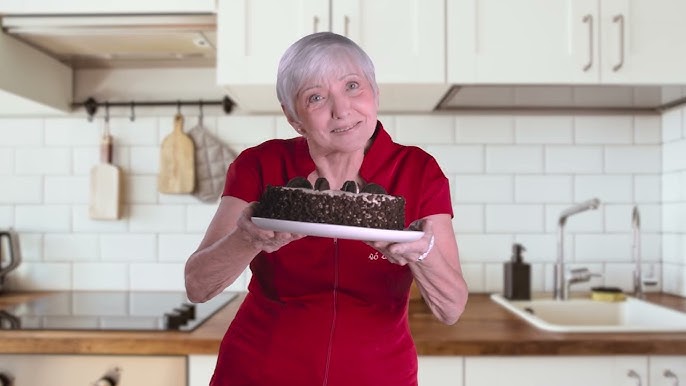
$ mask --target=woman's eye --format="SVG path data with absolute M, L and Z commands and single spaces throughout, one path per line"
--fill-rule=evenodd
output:
M 349 90 L 350 89 L 356 89 L 360 87 L 358 82 L 352 81 L 353 82 L 349 82 L 347 86 Z
M 319 101 L 322 100 L 322 96 L 318 94 L 314 94 L 308 97 L 308 102 L 310 103 L 314 103 Z

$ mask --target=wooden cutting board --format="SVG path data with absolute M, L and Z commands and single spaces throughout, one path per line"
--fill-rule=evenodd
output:
M 111 163 L 112 159 L 112 137 L 107 130 L 103 136 L 101 143 L 101 162 L 92 168 L 90 174 L 90 199 L 89 212 L 90 218 L 100 220 L 115 220 L 120 218 L 121 214 L 121 170 L 116 166 Z
M 160 193 L 175 194 L 193 193 L 195 183 L 194 144 L 191 138 L 183 132 L 184 119 L 181 114 L 177 114 L 174 119 L 174 127 L 173 132 L 164 139 L 161 146 L 160 161 L 160 171 L 158 177 L 158 189 Z

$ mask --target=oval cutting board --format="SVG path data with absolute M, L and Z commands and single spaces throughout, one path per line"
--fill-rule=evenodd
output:
M 177 114 L 174 118 L 174 128 L 171 134 L 166 137 L 162 142 L 160 156 L 160 171 L 158 177 L 158 189 L 160 193 L 175 194 L 193 193 L 195 183 L 194 144 L 191 138 L 183 132 L 184 119 L 181 114 Z

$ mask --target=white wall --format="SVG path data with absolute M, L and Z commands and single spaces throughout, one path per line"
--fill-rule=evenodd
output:
M 675 109 L 663 114 L 662 120 L 663 134 L 663 177 L 662 182 L 663 220 L 662 224 L 663 236 L 662 240 L 663 248 L 663 267 L 664 287 L 665 291 L 686 296 L 686 107 Z
M 558 214 L 568 205 L 596 196 L 603 201 L 602 208 L 570 218 L 567 225 L 566 254 L 570 266 L 583 265 L 605 276 L 577 288 L 581 289 L 600 284 L 631 288 L 631 208 L 637 202 L 642 214 L 644 271 L 668 278 L 663 287 L 671 292 L 684 293 L 686 270 L 684 223 L 686 181 L 683 152 L 686 142 L 682 121 L 683 109 L 664 116 L 633 116 L 516 114 L 404 115 L 380 116 L 392 136 L 401 143 L 418 145 L 434 154 L 452 182 L 455 213 L 454 223 L 466 279 L 473 293 L 502 290 L 502 263 L 509 258 L 511 243 L 521 242 L 528 250 L 524 258 L 533 264 L 533 290 L 552 290 L 552 269 L 556 256 L 556 227 Z M 111 119 L 111 128 L 115 141 L 114 161 L 125 172 L 125 217 L 118 221 L 95 221 L 88 219 L 88 172 L 99 160 L 98 142 L 103 118 L 90 123 L 79 113 L 67 118 L 0 119 L 0 227 L 14 227 L 20 232 L 25 261 L 8 281 L 14 289 L 183 289 L 183 267 L 186 258 L 196 247 L 216 207 L 187 196 L 157 194 L 156 185 L 160 141 L 171 131 L 173 110 L 151 115 L 140 114 L 133 124 L 124 116 Z M 293 132 L 281 116 L 224 115 L 216 111 L 205 118 L 206 125 L 236 151 L 270 138 L 291 136 Z M 664 168 L 664 185 L 678 188 L 678 195 L 661 189 Z M 196 117 L 186 117 L 187 129 L 196 124 Z M 246 275 L 232 288 L 245 289 Z M 668 207 L 681 211 L 681 216 L 671 216 Z

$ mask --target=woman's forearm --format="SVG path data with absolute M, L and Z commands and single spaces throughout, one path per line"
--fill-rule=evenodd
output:
M 446 324 L 454 324 L 459 318 L 463 311 L 467 301 L 468 293 L 467 286 L 463 278 L 459 260 L 459 255 L 452 226 L 450 217 L 446 215 L 432 216 L 432 228 L 435 240 L 435 245 L 424 259 L 409 265 L 422 296 L 436 317 Z
M 455 324 L 464 310 L 468 296 L 468 292 L 466 284 L 459 270 L 436 260 L 442 259 L 438 251 L 430 254 L 424 261 L 412 264 L 410 264 L 415 280 L 424 300 L 436 317 L 444 323 L 449 324 Z M 429 260 L 430 256 L 434 261 Z
M 191 255 L 185 266 L 185 282 L 187 295 L 192 302 L 204 302 L 212 298 L 233 283 L 242 274 L 259 251 L 248 242 L 237 234 L 240 231 L 237 230 L 219 239 L 212 244 L 198 250 Z
M 203 302 L 209 300 L 234 282 L 240 275 L 259 251 L 250 243 L 239 225 L 240 221 L 245 221 L 243 212 L 248 208 L 248 203 L 237 198 L 225 196 L 221 200 L 216 212 L 198 248 L 188 259 L 185 268 L 185 282 L 187 295 L 190 301 Z

